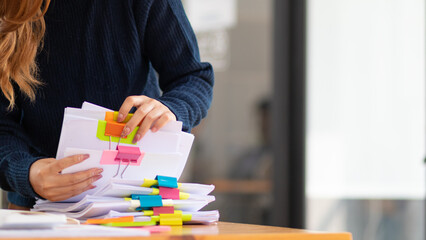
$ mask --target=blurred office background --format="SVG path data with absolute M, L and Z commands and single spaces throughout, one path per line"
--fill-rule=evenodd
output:
M 425 169 L 423 161 L 426 147 L 425 113 L 426 109 L 425 62 L 425 1 L 416 0 L 182 0 L 197 35 L 202 59 L 214 64 L 216 77 L 213 103 L 207 119 L 192 132 L 197 136 L 189 160 L 181 180 L 215 184 L 217 201 L 208 208 L 220 210 L 222 221 L 226 221 L 296 227 L 325 231 L 350 231 L 357 240 L 425 239 L 424 199 L 425 193 Z
M 353 233 L 355 239 L 424 239 L 425 151 L 425 113 L 426 109 L 425 82 L 425 0 L 305 0 L 184 0 L 185 7 L 198 36 L 202 59 L 213 63 L 216 70 L 215 96 L 208 118 L 194 130 L 196 138 L 190 161 L 185 171 L 184 180 L 216 184 L 216 202 L 209 207 L 221 209 L 221 220 L 298 227 L 324 231 L 348 231 Z M 276 142 L 281 134 L 286 135 L 282 142 Z M 285 128 L 278 126 L 281 115 Z M 283 113 L 288 114 L 288 121 L 284 118 Z

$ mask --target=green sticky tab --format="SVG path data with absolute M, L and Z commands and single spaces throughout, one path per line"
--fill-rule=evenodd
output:
M 98 120 L 98 126 L 96 135 L 98 139 L 102 140 L 103 141 L 110 141 L 110 136 L 106 136 L 105 134 L 105 130 L 107 122 L 108 121 L 102 120 Z M 139 128 L 140 127 L 136 127 L 126 138 L 121 138 L 121 139 L 118 137 L 111 136 L 111 142 L 117 142 L 118 144 L 119 140 L 120 140 L 120 143 L 123 143 L 137 145 L 133 143 L 132 142 L 132 141 L 137 132 Z
M 157 224 L 157 223 L 158 222 L 150 220 L 152 221 L 140 222 L 118 222 L 114 223 L 102 224 L 100 224 L 104 226 L 115 227 L 132 227 L 149 226 L 153 226 Z

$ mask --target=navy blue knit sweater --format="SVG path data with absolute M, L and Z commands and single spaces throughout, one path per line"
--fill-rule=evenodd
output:
M 65 107 L 80 107 L 84 100 L 112 109 L 118 110 L 127 96 L 143 94 L 161 101 L 183 122 L 184 130 L 188 131 L 205 117 L 212 98 L 213 72 L 210 64 L 200 62 L 197 44 L 193 31 L 187 19 L 180 0 L 53 0 L 45 17 L 47 29 L 43 48 L 37 59 L 40 70 L 40 78 L 44 85 L 38 89 L 36 101 L 32 103 L 18 92 L 17 97 L 17 108 L 11 112 L 6 111 L 8 104 L 4 96 L 0 96 L 0 187 L 8 191 L 14 192 L 9 199 L 17 205 L 31 205 L 32 201 L 24 201 L 22 197 L 32 199 L 37 196 L 29 182 L 29 169 L 32 163 L 40 158 L 55 157 L 60 134 L 63 115 Z

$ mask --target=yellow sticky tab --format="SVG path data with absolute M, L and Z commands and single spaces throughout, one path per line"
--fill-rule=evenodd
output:
M 152 188 L 152 193 L 148 194 L 151 195 L 159 195 L 159 189 L 157 188 Z
M 178 188 L 181 188 L 181 185 L 183 184 L 179 183 L 178 184 Z
M 134 114 L 129 113 L 124 120 L 125 121 L 121 121 L 125 123 L 126 123 L 130 120 L 133 115 Z M 118 116 L 118 112 L 116 112 L 118 111 L 114 112 L 113 119 L 115 121 L 117 121 Z
M 153 210 L 143 210 L 144 216 L 153 216 Z
M 151 221 L 159 222 L 160 220 L 160 216 L 151 216 Z
M 180 200 L 185 200 L 189 198 L 190 194 L 182 192 L 179 192 L 179 196 Z
M 127 222 L 132 222 L 134 221 L 134 217 L 132 216 L 126 216 L 124 217 L 113 218 L 101 219 L 88 219 L 86 222 L 86 224 L 106 224 L 110 223 Z
M 158 185 L 158 181 L 157 180 L 145 179 L 144 180 L 144 181 L 142 185 L 140 186 L 143 187 L 151 187 L 155 185 Z
M 136 227 L 151 226 L 155 226 L 156 224 L 156 222 L 151 220 L 152 221 L 140 222 L 116 222 L 112 223 L 102 224 L 103 226 L 116 227 Z
M 127 201 L 131 201 L 133 199 L 131 198 L 124 198 L 126 202 Z
M 174 214 L 178 214 L 182 215 L 183 214 L 182 210 L 176 210 L 175 209 Z
M 192 220 L 192 215 L 190 214 L 183 214 L 182 216 L 182 220 L 183 222 L 187 222 Z
M 160 225 L 176 226 L 180 226 L 183 225 L 182 218 L 182 214 L 178 214 L 174 213 L 176 214 L 161 214 L 159 215 L 160 219 Z

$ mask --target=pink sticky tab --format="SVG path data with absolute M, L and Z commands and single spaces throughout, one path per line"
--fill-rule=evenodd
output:
M 104 150 L 101 158 L 100 163 L 102 165 L 115 165 L 122 164 L 126 165 L 128 164 L 131 166 L 140 166 L 142 160 L 145 154 L 143 151 L 140 154 L 137 159 L 134 159 L 134 155 L 126 155 L 126 153 L 121 153 L 123 154 L 119 159 L 119 151 L 117 150 Z M 129 157 L 130 159 L 130 164 L 129 161 Z
M 179 189 L 173 188 L 163 187 L 159 187 L 159 195 L 161 195 L 162 199 L 169 199 L 178 200 L 180 199 L 179 194 Z
M 141 227 L 138 227 L 144 230 L 146 230 L 150 232 L 151 233 L 158 233 L 167 232 L 171 231 L 171 226 L 145 226 Z
M 174 207 L 172 206 L 164 206 L 162 207 L 153 207 L 153 214 L 154 216 L 158 216 L 160 214 L 174 214 Z
M 114 165 L 119 163 L 115 161 L 116 155 L 117 157 L 118 151 L 116 150 L 104 150 L 102 154 L 102 156 L 100 162 L 101 165 Z

